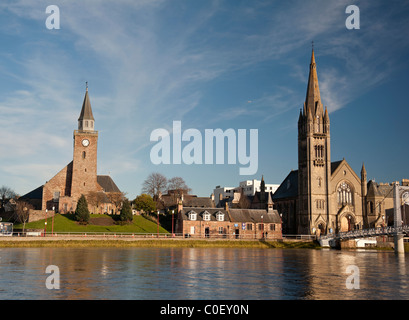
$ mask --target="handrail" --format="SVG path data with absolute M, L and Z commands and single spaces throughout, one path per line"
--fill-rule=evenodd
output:
M 409 225 L 403 225 L 405 226 L 395 227 L 390 226 L 386 227 L 374 228 L 355 230 L 344 232 L 340 232 L 336 234 L 330 234 L 320 237 L 321 240 L 345 239 L 368 237 L 394 234 L 406 231 L 409 231 Z

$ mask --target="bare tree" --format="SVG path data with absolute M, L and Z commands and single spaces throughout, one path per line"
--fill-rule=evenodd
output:
M 109 198 L 111 202 L 115 207 L 115 211 L 116 211 L 120 210 L 123 204 L 123 203 L 126 199 L 126 193 L 124 192 L 110 192 L 106 194 L 108 198 Z
M 8 187 L 3 185 L 4 186 L 0 187 L 0 197 L 4 202 L 6 199 L 10 199 L 16 197 L 17 194 L 12 189 Z
M 168 193 L 173 195 L 175 203 L 179 199 L 181 199 L 182 195 L 186 195 L 190 193 L 191 192 L 191 188 L 187 186 L 187 185 L 183 178 L 179 177 L 174 177 L 168 180 L 167 190 L 168 188 Z
M 163 193 L 166 191 L 167 183 L 167 178 L 163 175 L 159 173 L 151 173 L 143 183 L 142 188 L 142 192 L 151 195 L 152 197 L 155 201 L 159 199 L 159 194 Z
M 25 201 L 17 201 L 16 204 L 15 211 L 14 213 L 18 222 L 23 223 L 23 229 L 22 231 L 24 235 L 25 225 L 29 219 L 29 211 L 34 208 L 31 204 Z
M 187 186 L 187 185 L 183 178 L 179 177 L 174 177 L 170 179 L 169 178 L 167 188 L 168 190 L 172 190 L 183 191 L 184 194 L 188 194 L 191 192 L 191 188 Z
M 106 197 L 104 193 L 102 192 L 90 191 L 87 195 L 86 197 L 87 203 L 94 207 L 95 213 L 95 214 L 99 214 L 100 210 L 100 205 L 104 203 L 106 201 Z

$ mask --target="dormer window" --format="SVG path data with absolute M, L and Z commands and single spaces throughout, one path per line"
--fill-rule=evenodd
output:
M 203 214 L 203 220 L 206 221 L 210 221 L 211 217 L 210 213 L 207 211 L 206 210 Z
M 216 220 L 219 221 L 224 221 L 224 213 L 223 213 L 219 211 L 216 213 Z
M 188 216 L 189 220 L 194 221 L 198 220 L 197 219 L 197 213 L 194 211 L 190 211 L 188 214 Z

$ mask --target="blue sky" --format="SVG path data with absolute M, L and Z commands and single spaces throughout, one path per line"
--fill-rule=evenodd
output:
M 181 176 L 198 196 L 209 196 L 216 185 L 237 186 L 243 180 L 265 177 L 266 183 L 281 183 L 291 169 L 297 169 L 297 119 L 305 99 L 312 41 L 314 45 L 322 100 L 330 112 L 331 128 L 331 161 L 345 158 L 358 175 L 364 161 L 370 179 L 380 182 L 389 182 L 409 177 L 407 160 L 409 155 L 407 137 L 409 66 L 409 3 L 404 1 L 354 1 L 360 10 L 360 30 L 348 30 L 345 26 L 347 1 L 281 1 L 141 0 L 105 1 L 13 0 L 0 3 L 0 185 L 7 185 L 21 195 L 43 184 L 72 160 L 72 135 L 77 123 L 85 91 L 85 81 L 89 82 L 89 93 L 99 135 L 98 156 L 98 174 L 110 174 L 119 187 L 132 199 L 140 193 L 143 180 L 152 172 L 159 172 L 168 177 Z M 174 119 L 182 121 L 182 131 L 193 127 L 204 133 L 204 129 L 258 129 L 258 172 L 252 176 L 239 176 L 240 165 L 153 165 L 150 159 L 150 151 L 155 143 L 150 141 L 150 133 L 159 127 L 171 130 Z M 45 27 L 48 5 L 57 5 L 60 10 L 60 30 L 50 30 Z

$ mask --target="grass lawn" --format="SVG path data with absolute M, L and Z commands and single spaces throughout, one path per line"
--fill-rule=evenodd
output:
M 123 225 L 115 224 L 115 220 L 109 215 L 91 215 L 90 222 L 88 225 L 80 225 L 75 219 L 74 214 L 56 214 L 54 218 L 53 229 L 54 233 L 63 232 L 109 232 L 142 233 L 157 233 L 157 224 L 141 216 L 134 216 L 132 223 Z M 27 223 L 25 227 L 27 229 L 44 229 L 45 225 L 45 219 L 33 222 Z M 47 233 L 52 231 L 52 218 L 47 218 Z M 24 225 L 20 224 L 15 224 L 13 229 L 22 229 Z M 169 232 L 160 226 L 159 227 L 159 233 L 167 233 Z

